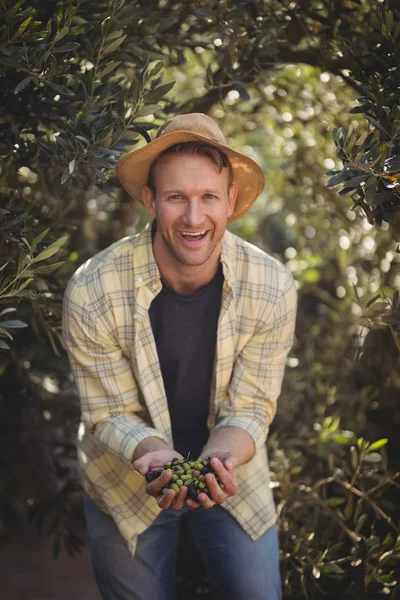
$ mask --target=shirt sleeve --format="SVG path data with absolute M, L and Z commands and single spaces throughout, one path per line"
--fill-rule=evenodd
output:
M 297 292 L 292 275 L 287 270 L 285 286 L 269 318 L 262 319 L 257 331 L 248 341 L 237 358 L 234 367 L 227 400 L 222 406 L 219 412 L 218 421 L 214 429 L 229 426 L 237 426 L 247 431 L 253 439 L 256 452 L 265 444 L 270 426 L 276 412 L 276 403 L 281 391 L 287 356 L 293 344 L 297 306 Z
M 124 462 L 131 464 L 134 450 L 140 441 L 150 436 L 159 438 L 168 443 L 167 439 L 157 430 L 151 427 L 144 418 L 146 411 L 139 398 L 139 391 L 130 365 L 104 319 L 96 315 L 89 302 L 85 288 L 71 279 L 64 296 L 62 324 L 64 341 L 80 396 L 82 419 L 86 432 L 94 437 L 103 448 Z

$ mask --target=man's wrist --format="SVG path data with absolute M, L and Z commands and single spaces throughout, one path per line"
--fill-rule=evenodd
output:
M 253 438 L 246 431 L 239 427 L 233 426 L 226 426 L 211 431 L 209 439 L 201 453 L 202 458 L 219 454 L 224 455 L 232 454 L 235 458 L 238 466 L 247 462 L 255 455 L 255 446 Z
M 141 458 L 146 453 L 155 451 L 168 449 L 169 445 L 165 443 L 162 439 L 153 436 L 149 436 L 141 441 L 136 447 L 133 453 L 132 459 L 132 463 L 137 460 Z

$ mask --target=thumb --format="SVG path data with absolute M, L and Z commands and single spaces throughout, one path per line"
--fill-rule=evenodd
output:
M 233 456 L 230 457 L 224 461 L 224 465 L 226 469 L 231 470 L 236 466 L 236 458 Z
M 133 464 L 134 469 L 142 475 L 146 474 L 149 468 L 149 465 L 147 460 L 143 457 L 141 458 L 136 460 Z

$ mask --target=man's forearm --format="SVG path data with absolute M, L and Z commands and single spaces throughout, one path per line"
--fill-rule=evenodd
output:
M 255 452 L 255 445 L 252 437 L 242 428 L 234 426 L 227 426 L 211 431 L 209 439 L 202 451 L 201 456 L 206 457 L 225 453 L 229 453 L 235 456 L 237 466 L 247 463 L 253 456 Z
M 136 447 L 133 454 L 132 461 L 133 462 L 141 458 L 146 453 L 155 451 L 168 449 L 170 447 L 164 441 L 159 438 L 155 437 L 149 437 L 142 440 Z

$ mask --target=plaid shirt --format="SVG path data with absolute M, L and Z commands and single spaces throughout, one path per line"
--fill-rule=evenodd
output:
M 152 300 L 163 288 L 152 250 L 151 228 L 149 224 L 140 234 L 122 239 L 89 260 L 77 270 L 66 290 L 63 307 L 63 335 L 80 396 L 82 415 L 78 438 L 78 458 L 83 474 L 83 487 L 101 509 L 112 516 L 134 554 L 138 536 L 148 528 L 161 511 L 154 498 L 145 493 L 145 479 L 132 468 L 132 455 L 138 443 L 149 436 L 155 436 L 173 446 L 170 417 L 157 353 L 148 312 Z M 296 286 L 288 269 L 273 257 L 227 231 L 223 239 L 221 257 L 224 276 L 208 421 L 209 430 L 227 426 L 236 426 L 248 431 L 255 443 L 256 452 L 250 461 L 237 469 L 239 488 L 237 495 L 226 500 L 223 505 L 254 540 L 276 521 L 276 513 L 270 483 L 266 444 L 269 425 L 273 419 L 284 373 L 287 355 L 293 342 L 297 302 Z

